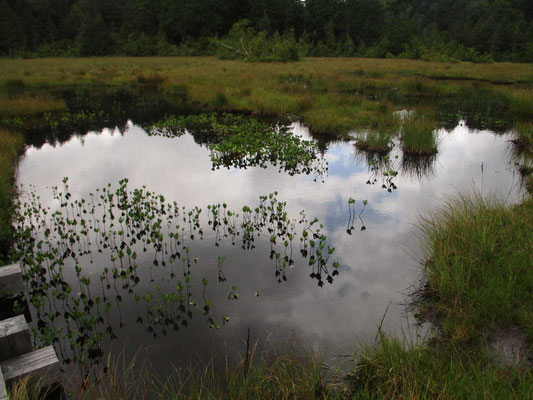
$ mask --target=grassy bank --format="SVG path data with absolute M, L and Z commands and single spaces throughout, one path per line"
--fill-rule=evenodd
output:
M 533 204 L 531 199 L 518 207 L 508 208 L 501 202 L 488 200 L 478 197 L 458 197 L 450 200 L 442 210 L 423 222 L 423 230 L 427 237 L 426 268 L 429 302 L 444 336 L 458 342 L 478 341 L 481 330 L 491 331 L 498 326 L 508 327 L 520 326 L 529 339 L 533 341 Z
M 420 345 L 410 346 L 382 335 L 378 344 L 359 355 L 351 381 L 351 397 L 356 398 L 438 399 L 527 399 L 531 397 L 533 373 L 527 358 L 533 356 L 533 233 L 533 200 L 530 198 L 520 205 L 509 207 L 499 200 L 482 198 L 478 195 L 451 197 L 443 206 L 421 221 L 420 227 L 424 235 L 426 284 L 417 307 L 421 318 L 431 320 L 438 328 L 438 336 Z M 514 349 L 506 360 L 500 353 L 501 349 L 493 344 L 503 340 L 504 345 L 513 346 L 504 339 L 510 331 L 515 335 L 513 340 L 521 339 L 523 347 Z
M 4 129 L 0 129 L 0 266 L 8 261 L 8 252 L 11 241 L 12 229 L 10 225 L 12 209 L 12 198 L 14 194 L 14 177 L 17 159 L 24 146 L 23 139 L 21 135 Z

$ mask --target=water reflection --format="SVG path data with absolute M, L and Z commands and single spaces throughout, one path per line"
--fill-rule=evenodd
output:
M 435 176 L 434 166 L 437 159 L 437 155 L 419 155 L 404 153 L 402 157 L 400 169 L 403 176 L 410 178 L 414 180 L 419 180 L 423 178 L 429 179 Z
M 20 217 L 17 221 L 16 258 L 20 260 L 28 287 L 28 296 L 37 314 L 37 327 L 34 331 L 34 340 L 43 345 L 58 344 L 65 362 L 73 360 L 85 367 L 90 367 L 102 357 L 101 343 L 107 335 L 111 341 L 117 339 L 116 331 L 129 323 L 121 308 L 135 304 L 138 324 L 145 324 L 147 331 L 155 337 L 188 326 L 195 312 L 202 314 L 210 328 L 217 328 L 231 319 L 226 313 L 218 320 L 210 310 L 220 306 L 207 297 L 207 291 L 222 290 L 207 285 L 212 278 L 199 261 L 202 251 L 198 251 L 197 241 L 209 241 L 219 248 L 228 242 L 246 251 L 256 249 L 256 243 L 269 243 L 269 257 L 274 265 L 274 275 L 279 283 L 288 282 L 288 269 L 308 264 L 311 278 L 321 287 L 327 282 L 333 285 L 334 277 L 339 275 L 339 262 L 330 260 L 335 250 L 328 243 L 322 231 L 324 227 L 316 218 L 308 218 L 302 210 L 297 219 L 289 219 L 285 203 L 278 200 L 276 192 L 260 197 L 257 205 L 251 207 L 244 205 L 240 211 L 231 211 L 225 203 L 208 205 L 206 211 L 198 207 L 189 210 L 175 203 L 167 203 L 164 196 L 140 188 L 129 190 L 127 179 L 122 180 L 116 188 L 110 184 L 82 198 L 73 197 L 65 177 L 62 188 L 52 188 L 51 196 L 57 204 L 54 208 L 44 207 L 36 191 L 30 191 L 19 208 Z M 238 286 L 224 274 L 225 255 L 217 255 L 218 284 L 228 281 L 232 286 L 227 296 L 228 300 L 238 300 Z M 151 290 L 138 291 L 141 281 L 149 280 Z M 119 314 L 119 323 L 110 319 L 113 311 Z M 193 271 L 202 276 L 200 285 L 196 280 Z
M 414 224 L 420 214 L 435 206 L 444 195 L 459 190 L 471 190 L 473 186 L 485 191 L 500 190 L 511 203 L 520 199 L 519 177 L 506 155 L 508 137 L 485 131 L 471 130 L 463 124 L 448 131 L 440 131 L 439 153 L 430 161 L 406 160 L 397 149 L 374 163 L 362 153 L 356 153 L 351 142 L 329 143 L 323 150 L 329 165 L 329 175 L 324 182 L 315 182 L 312 176 L 286 174 L 274 168 L 222 169 L 213 171 L 209 149 L 198 145 L 197 138 L 187 134 L 178 138 L 150 137 L 138 126 L 128 122 L 123 135 L 118 130 L 106 129 L 66 141 L 60 148 L 45 144 L 41 148 L 29 147 L 19 169 L 19 183 L 34 184 L 44 207 L 56 205 L 46 194 L 46 186 L 56 186 L 66 174 L 70 177 L 70 190 L 76 198 L 83 198 L 97 188 L 126 177 L 132 187 L 147 186 L 150 190 L 163 195 L 169 203 L 174 201 L 190 210 L 197 206 L 206 210 L 208 205 L 225 203 L 229 209 L 238 210 L 245 204 L 255 204 L 258 194 L 277 191 L 286 204 L 287 215 L 297 219 L 301 210 L 323 222 L 329 246 L 334 247 L 339 273 L 333 284 L 317 285 L 317 279 L 309 279 L 309 275 L 318 273 L 297 266 L 285 268 L 287 282 L 272 264 L 269 238 L 256 238 L 248 251 L 224 241 L 215 246 L 206 240 L 198 241 L 191 269 L 191 280 L 200 284 L 193 291 L 200 294 L 202 277 L 208 274 L 216 284 L 207 294 L 217 314 L 231 319 L 218 330 L 209 330 L 200 318 L 191 318 L 188 329 L 172 334 L 173 329 L 166 329 L 167 336 L 147 334 L 146 321 L 164 321 L 174 317 L 158 311 L 170 309 L 163 303 L 156 304 L 151 314 L 138 309 L 135 301 L 121 299 L 120 309 L 111 311 L 110 317 L 120 325 L 112 331 L 117 338 L 112 347 L 106 338 L 102 348 L 121 351 L 124 344 L 131 355 L 141 346 L 146 347 L 153 364 L 163 372 L 171 361 L 178 365 L 198 355 L 208 359 L 214 350 L 239 345 L 247 327 L 251 326 L 256 335 L 265 337 L 272 332 L 280 334 L 293 332 L 312 345 L 323 346 L 332 354 L 349 351 L 357 341 L 374 335 L 376 326 L 389 302 L 393 302 L 383 328 L 394 332 L 406 326 L 404 303 L 406 290 L 415 282 L 420 272 L 417 263 L 420 256 Z M 142 276 L 136 287 L 140 292 L 155 291 L 150 278 Z M 309 132 L 298 123 L 291 127 L 302 138 L 311 138 Z M 87 267 L 89 275 L 98 276 L 98 262 Z M 153 264 L 152 257 L 139 257 L 139 263 Z M 369 201 L 359 222 L 359 212 L 364 200 Z M 132 318 L 140 323 L 119 327 Z M 235 302 L 231 292 L 240 299 Z

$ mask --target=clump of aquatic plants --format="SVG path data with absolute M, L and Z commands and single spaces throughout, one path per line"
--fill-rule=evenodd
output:
M 37 311 L 37 322 L 34 332 L 35 339 L 42 344 L 56 343 L 64 359 L 71 359 L 81 364 L 103 357 L 101 344 L 105 337 L 116 338 L 116 332 L 126 324 L 121 312 L 121 305 L 125 300 L 134 301 L 137 312 L 136 322 L 144 325 L 149 333 L 155 336 L 179 330 L 187 326 L 194 313 L 202 314 L 208 326 L 216 329 L 230 318 L 213 311 L 213 302 L 208 295 L 213 289 L 207 284 L 216 280 L 194 272 L 200 258 L 194 252 L 194 241 L 212 239 L 215 247 L 226 241 L 239 246 L 245 251 L 253 249 L 261 236 L 266 236 L 274 266 L 274 277 L 281 283 L 287 280 L 287 270 L 299 260 L 305 260 L 319 286 L 333 282 L 333 277 L 338 274 L 338 263 L 329 261 L 335 249 L 327 245 L 327 239 L 317 218 L 309 219 L 302 210 L 298 218 L 290 218 L 285 203 L 277 200 L 277 193 L 261 196 L 256 207 L 243 206 L 239 211 L 232 211 L 227 204 L 211 204 L 205 210 L 198 207 L 186 208 L 142 187 L 130 190 L 126 178 L 116 188 L 109 184 L 84 197 L 76 198 L 70 191 L 65 177 L 62 188 L 52 187 L 54 207 L 45 207 L 34 190 L 19 189 L 28 197 L 19 203 L 16 223 L 17 237 L 14 256 L 21 264 L 27 286 L 27 297 Z M 224 268 L 228 261 L 224 256 L 217 256 L 218 283 L 225 282 Z M 227 298 L 236 301 L 239 297 L 237 287 L 232 286 Z M 149 289 L 139 283 L 150 279 Z
M 258 166 L 266 169 L 269 165 L 278 166 L 280 170 L 292 175 L 313 173 L 320 177 L 327 173 L 328 165 L 324 158 L 320 153 L 316 142 L 303 139 L 292 134 L 287 128 L 271 125 L 253 118 L 232 114 L 200 114 L 185 116 L 170 116 L 158 122 L 150 127 L 149 134 L 167 137 L 178 137 L 189 131 L 195 138 L 199 137 L 202 143 L 206 143 L 211 152 L 211 158 L 213 165 L 213 169 L 225 168 L 245 168 Z
M 404 153 L 417 154 L 436 154 L 438 145 L 436 133 L 435 131 L 436 127 L 434 116 L 430 113 L 421 112 L 416 110 L 407 115 L 403 122 L 401 138 L 402 140 L 402 148 Z
M 379 130 L 368 130 L 361 132 L 357 133 L 357 137 L 355 146 L 360 150 L 369 151 L 377 153 L 387 153 L 393 148 L 392 140 L 394 136 L 394 131 L 389 129 L 381 129 Z

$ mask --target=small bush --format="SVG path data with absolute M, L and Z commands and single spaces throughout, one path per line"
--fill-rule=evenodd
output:
M 221 39 L 214 39 L 213 42 L 217 56 L 222 59 L 240 59 L 252 62 L 286 62 L 299 60 L 299 52 L 300 48 L 293 31 L 281 35 L 277 33 L 270 36 L 265 31 L 257 32 L 250 27 L 250 21 L 246 20 L 242 20 L 234 24 L 227 36 Z

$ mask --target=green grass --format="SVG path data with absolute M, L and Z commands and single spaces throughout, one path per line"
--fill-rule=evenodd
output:
M 402 148 L 404 152 L 408 154 L 429 155 L 436 154 L 438 150 L 438 145 L 436 131 L 436 125 L 434 117 L 431 113 L 415 110 L 404 119 L 401 132 Z
M 148 365 L 138 365 L 137 359 L 127 362 L 120 358 L 108 362 L 109 373 L 101 375 L 94 370 L 88 379 L 71 376 L 67 386 L 67 392 L 77 393 L 75 398 L 82 400 L 105 399 L 123 400 L 161 399 L 331 399 L 332 392 L 327 386 L 327 381 L 319 360 L 315 355 L 306 353 L 298 344 L 295 348 L 287 343 L 270 347 L 255 359 L 255 347 L 253 343 L 249 349 L 250 356 L 239 361 L 230 361 L 226 355 L 224 360 L 213 361 L 199 368 L 191 366 L 170 371 L 164 378 L 153 372 Z M 31 398 L 31 394 L 40 391 L 23 381 L 11 391 L 11 400 L 19 400 Z
M 465 354 L 462 350 L 451 345 L 437 347 L 425 345 L 411 347 L 400 342 L 383 336 L 377 346 L 369 349 L 359 356 L 357 367 L 351 375 L 351 398 L 356 399 L 493 399 L 528 399 L 531 395 L 532 370 L 522 371 L 516 368 L 508 368 L 491 365 L 485 354 L 476 355 Z
M 291 115 L 300 118 L 314 131 L 336 134 L 344 134 L 355 129 L 381 128 L 394 111 L 404 109 L 399 105 L 390 103 L 381 95 L 414 99 L 420 102 L 429 103 L 445 98 L 494 104 L 519 118 L 531 118 L 533 114 L 533 68 L 528 64 L 495 63 L 481 66 L 470 63 L 455 64 L 409 60 L 365 59 L 330 59 L 308 58 L 299 62 L 279 64 L 267 63 L 246 63 L 209 57 L 143 57 L 133 58 L 108 57 L 79 59 L 0 59 L 0 87 L 9 90 L 24 88 L 28 90 L 72 87 L 77 86 L 152 86 L 170 96 L 174 93 L 179 97 L 186 95 L 188 101 L 212 110 L 246 112 L 259 115 Z M 3 101 L 8 103 L 4 107 L 24 111 L 24 107 L 6 100 L 0 100 L 0 116 Z
M 532 121 L 527 123 L 521 123 L 516 126 L 516 137 L 513 142 L 518 146 L 524 150 L 529 152 L 533 152 L 533 125 Z
M 483 330 L 489 331 L 497 326 L 520 326 L 531 341 L 533 339 L 533 202 L 530 198 L 523 204 L 509 208 L 501 201 L 494 199 L 485 199 L 478 195 L 451 197 L 441 210 L 422 220 L 422 228 L 427 244 L 425 251 L 427 259 L 425 268 L 428 292 L 433 298 L 428 304 L 436 314 L 444 336 L 456 342 L 476 341 Z
M 22 136 L 13 132 L 4 129 L 0 129 L 0 266 L 8 261 L 8 253 L 10 246 L 12 234 L 12 229 L 10 224 L 12 212 L 12 199 L 14 194 L 13 189 L 15 169 L 18 157 L 23 148 L 24 144 Z
M 23 96 L 18 96 L 14 98 L 4 98 L 0 97 L 0 116 L 32 116 L 48 112 L 61 111 L 65 110 L 65 102 L 60 99 L 56 99 L 49 96 L 31 96 L 25 95 Z
M 381 130 L 366 130 L 362 132 L 358 132 L 356 138 L 356 142 L 355 146 L 361 150 L 368 151 L 376 153 L 388 153 L 392 147 L 391 143 L 393 138 L 395 134 L 395 131 L 388 129 L 383 129 Z

